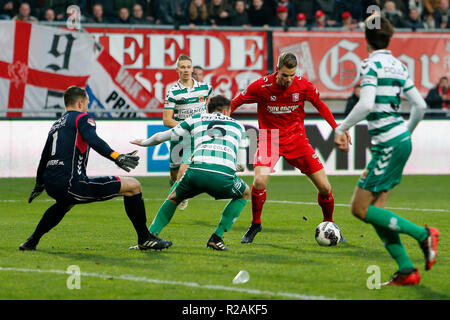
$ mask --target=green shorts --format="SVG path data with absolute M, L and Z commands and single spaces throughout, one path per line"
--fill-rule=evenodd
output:
M 207 193 L 216 199 L 240 199 L 242 196 L 247 186 L 245 182 L 240 178 L 238 176 L 225 173 L 221 173 L 209 171 L 206 171 L 200 168 L 193 168 L 189 167 L 184 174 L 175 190 L 178 199 L 184 199 L 182 200 L 194 197 L 199 194 L 203 193 Z
M 193 149 L 192 143 L 187 144 L 185 141 L 170 141 L 170 161 L 169 165 L 170 169 L 178 169 L 182 163 L 190 165 L 191 161 L 190 159 L 193 151 Z
M 412 148 L 410 135 L 409 134 L 400 138 L 398 142 L 389 144 L 374 146 L 371 150 L 372 154 L 372 158 L 358 182 L 358 186 L 363 189 L 374 192 L 388 191 L 400 183 L 404 167 L 411 153 Z

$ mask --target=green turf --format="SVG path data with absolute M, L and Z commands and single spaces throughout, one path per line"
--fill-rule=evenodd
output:
M 315 228 L 321 221 L 321 210 L 316 204 L 317 194 L 311 183 L 303 176 L 289 177 L 272 177 L 268 189 L 268 197 L 263 214 L 263 229 L 252 244 L 242 245 L 240 239 L 250 223 L 251 205 L 249 201 L 232 229 L 224 237 L 229 252 L 216 252 L 206 248 L 206 242 L 218 223 L 225 201 L 215 201 L 204 195 L 191 200 L 185 212 L 176 212 L 172 221 L 159 236 L 174 242 L 173 246 L 167 250 L 155 252 L 128 251 L 129 246 L 136 243 L 135 233 L 124 211 L 121 199 L 74 207 L 57 227 L 44 236 L 36 252 L 20 252 L 17 247 L 31 234 L 46 208 L 52 203 L 47 195 L 42 195 L 29 205 L 26 201 L 34 183 L 32 179 L 0 179 L 0 299 L 251 299 L 297 299 L 301 297 L 349 299 L 449 299 L 450 285 L 448 278 L 450 264 L 448 238 L 450 229 L 448 189 L 450 185 L 450 176 L 406 176 L 392 194 L 386 206 L 400 208 L 391 210 L 420 225 L 426 224 L 439 228 L 441 235 L 438 260 L 431 271 L 425 272 L 422 252 L 414 239 L 403 234 L 402 240 L 412 260 L 422 275 L 421 284 L 413 287 L 384 287 L 379 290 L 370 290 L 365 286 L 368 278 L 367 268 L 372 265 L 380 266 L 382 281 L 387 281 L 396 269 L 396 264 L 388 255 L 372 227 L 351 216 L 348 205 L 358 177 L 330 177 L 336 204 L 334 217 L 348 242 L 335 247 L 319 247 L 314 239 Z M 148 223 L 153 219 L 169 188 L 168 178 L 140 178 L 146 203 Z M 81 276 L 81 290 L 69 290 L 66 285 L 68 275 L 60 273 L 71 265 L 78 265 L 82 273 L 92 274 Z M 234 285 L 231 280 L 241 269 L 250 272 L 250 281 L 244 284 Z M 281 203 L 273 200 L 297 202 L 305 203 Z M 244 177 L 247 183 L 251 183 L 252 177 Z M 435 209 L 435 211 L 420 211 L 415 209 Z M 31 269 L 25 272 L 17 269 Z

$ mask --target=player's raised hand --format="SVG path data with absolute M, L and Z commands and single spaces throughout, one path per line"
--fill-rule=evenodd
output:
M 38 185 L 36 184 L 33 189 L 28 199 L 28 203 L 30 203 L 44 191 L 44 185 Z
M 126 154 L 120 154 L 115 160 L 116 165 L 120 167 L 122 169 L 128 172 L 129 172 L 136 167 L 139 163 L 139 156 L 136 156 L 137 152 L 137 150 L 134 151 Z
M 130 143 L 136 145 L 144 147 L 142 144 L 142 142 L 146 139 L 137 139 L 130 141 Z

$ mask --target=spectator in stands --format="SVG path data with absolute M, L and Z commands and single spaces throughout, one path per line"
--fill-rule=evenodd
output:
M 421 29 L 425 28 L 424 24 L 423 23 L 420 19 L 418 9 L 414 8 L 409 9 L 409 13 L 408 17 L 405 21 L 405 27 L 413 29 L 414 31 L 417 29 Z
M 199 82 L 203 82 L 204 80 L 204 70 L 201 66 L 197 65 L 193 67 L 193 71 L 192 78 Z
M 10 20 L 13 15 L 14 9 L 14 5 L 12 0 L 0 0 L 0 20 Z
M 144 14 L 143 15 L 146 20 L 151 23 L 154 23 L 156 20 L 158 0 L 138 0 L 138 2 L 141 6 L 143 10 Z
M 336 0 L 334 6 L 333 14 L 329 20 L 331 20 L 329 24 L 331 23 L 337 25 L 342 25 L 342 14 L 345 12 L 349 12 L 355 21 L 362 21 L 367 8 L 362 6 L 362 2 L 359 0 Z
M 109 18 L 105 17 L 103 14 L 103 5 L 99 3 L 97 3 L 93 5 L 92 10 L 92 16 L 87 19 L 87 22 L 90 23 L 109 23 L 111 22 Z
M 319 10 L 323 11 L 327 19 L 326 18 L 328 26 L 333 26 L 337 24 L 337 22 L 333 19 L 334 15 L 335 5 L 336 0 L 316 0 L 315 3 L 315 11 Z
M 329 26 L 327 23 L 325 15 L 323 11 L 321 10 L 317 10 L 314 15 L 315 19 L 314 23 L 312 25 L 313 28 L 324 28 Z
M 230 24 L 233 26 L 243 26 L 245 30 L 246 28 L 247 30 L 249 22 L 247 10 L 245 6 L 245 1 L 243 0 L 237 0 L 235 3 L 233 10 L 230 13 Z
M 354 86 L 352 95 L 347 99 L 346 107 L 345 109 L 344 116 L 346 117 L 348 115 L 359 100 L 360 98 L 360 91 L 361 87 L 360 84 L 358 84 Z
M 270 9 L 265 5 L 263 0 L 253 0 L 248 12 L 249 24 L 252 26 L 257 26 L 255 27 L 262 26 L 266 28 L 267 28 L 270 23 L 273 16 Z
M 276 15 L 274 19 L 272 19 L 272 21 L 271 25 L 273 26 L 286 28 L 289 26 L 288 15 L 288 8 L 285 6 L 281 5 L 280 7 L 279 5 L 276 11 Z
M 307 18 L 305 14 L 301 12 L 297 14 L 297 27 L 307 27 Z
M 435 28 L 439 29 L 439 28 L 443 29 L 448 27 L 450 24 L 449 25 L 450 20 L 449 17 L 450 15 L 449 0 L 440 0 L 440 3 L 438 8 L 434 10 L 434 16 L 433 14 L 435 24 Z
M 430 109 L 450 110 L 450 95 L 448 78 L 445 76 L 441 77 L 437 86 L 430 90 L 425 100 L 427 103 Z
M 343 12 L 341 16 L 341 21 L 342 21 L 340 26 L 343 28 L 351 30 L 357 28 L 357 24 L 353 23 L 353 19 L 351 13 L 347 11 L 345 12 Z
M 78 2 L 80 1 L 62 0 L 41 0 L 38 2 L 42 3 L 42 8 L 44 12 L 41 11 L 40 15 L 44 14 L 45 10 L 50 8 L 54 10 L 55 16 L 55 20 L 59 21 L 63 20 L 66 14 L 67 7 L 73 4 L 79 5 Z M 82 9 L 80 6 L 80 10 Z
M 432 16 L 434 15 L 434 11 L 438 8 L 440 4 L 440 0 L 423 0 L 424 5 L 428 14 Z
M 215 26 L 219 26 L 230 25 L 230 13 L 232 9 L 229 5 L 227 1 L 228 0 L 211 0 L 209 4 L 208 5 L 208 14 L 210 22 L 210 23 L 213 27 Z
M 191 28 L 196 25 L 206 25 L 208 22 L 208 12 L 207 7 L 203 0 L 192 0 L 189 7 L 189 20 L 190 26 Z
M 55 11 L 51 8 L 47 8 L 44 13 L 43 20 L 43 21 L 50 22 L 56 21 L 56 16 Z
M 306 21 L 306 25 L 305 26 L 313 23 L 313 21 L 315 10 L 315 0 L 296 0 L 295 3 L 296 11 L 302 13 L 304 13 L 307 19 Z
M 132 8 L 132 12 L 131 23 L 136 24 L 148 24 L 152 21 L 147 20 L 144 15 L 144 11 L 142 5 L 138 3 L 136 3 Z
M 293 26 L 296 24 L 296 12 L 295 3 L 294 5 L 293 1 L 287 0 L 277 0 L 277 4 L 275 14 L 277 11 L 279 6 L 283 6 L 287 8 L 288 18 L 288 25 Z M 330 1 L 328 0 L 327 0 L 325 1 Z M 335 0 L 331 0 L 333 1 Z
M 127 7 L 123 7 L 119 9 L 119 15 L 118 13 L 119 20 L 118 18 L 117 23 L 126 24 L 132 24 L 133 22 L 130 16 L 130 13 L 128 8 Z
M 401 28 L 405 27 L 405 23 L 403 19 L 403 16 L 401 11 L 397 10 L 396 5 L 394 1 L 386 1 L 383 8 L 381 12 L 382 15 L 389 20 L 392 25 L 396 28 Z
M 424 15 L 426 11 L 426 8 L 423 0 L 406 0 L 408 5 L 407 8 L 409 14 L 410 12 L 410 10 L 414 8 L 415 9 L 417 10 L 419 18 L 422 18 Z
M 188 10 L 189 0 L 162 0 L 157 2 L 157 6 L 156 10 L 157 14 L 156 20 L 156 24 L 170 25 L 174 25 L 176 27 L 184 24 L 188 24 Z
M 11 19 L 16 20 L 17 20 L 29 22 L 35 22 L 39 20 L 35 17 L 30 15 L 31 9 L 29 3 L 25 2 L 22 2 L 20 6 L 18 12 L 18 14 Z

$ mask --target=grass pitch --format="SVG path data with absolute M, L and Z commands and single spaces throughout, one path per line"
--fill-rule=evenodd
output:
M 450 267 L 448 234 L 450 229 L 448 189 L 450 185 L 450 176 L 405 176 L 402 182 L 392 193 L 387 205 L 394 212 L 420 225 L 428 224 L 439 229 L 441 233 L 437 262 L 431 271 L 425 272 L 423 254 L 416 241 L 406 235 L 402 235 L 402 241 L 422 277 L 421 284 L 413 287 L 383 287 L 379 289 L 368 289 L 367 282 L 372 273 L 367 273 L 367 268 L 374 265 L 379 267 L 381 282 L 387 281 L 396 269 L 395 261 L 391 259 L 372 227 L 353 217 L 348 204 L 358 177 L 329 176 L 336 202 L 334 217 L 347 241 L 335 247 L 319 247 L 314 238 L 315 227 L 323 220 L 314 186 L 303 176 L 281 177 L 273 176 L 269 182 L 267 199 L 263 213 L 263 231 L 257 235 L 253 244 L 242 245 L 239 240 L 249 226 L 251 217 L 251 202 L 249 201 L 233 227 L 224 237 L 229 252 L 216 252 L 206 247 L 206 242 L 218 223 L 226 201 L 215 201 L 205 194 L 190 200 L 187 210 L 176 212 L 171 222 L 159 236 L 174 242 L 173 246 L 164 252 L 127 250 L 129 246 L 136 244 L 135 232 L 124 211 L 122 199 L 74 207 L 57 227 L 44 236 L 35 252 L 19 252 L 18 247 L 32 232 L 46 209 L 53 203 L 45 193 L 28 205 L 27 199 L 34 184 L 34 179 L 0 179 L 0 299 L 150 299 L 154 300 L 267 299 L 449 299 L 450 285 L 448 278 Z M 169 190 L 168 178 L 138 178 L 143 187 L 149 225 Z M 80 289 L 67 289 L 69 275 L 64 272 L 72 265 L 79 266 L 81 273 Z M 250 273 L 250 281 L 244 284 L 232 285 L 232 279 L 242 269 Z M 251 185 L 252 177 L 244 177 L 247 183 Z

